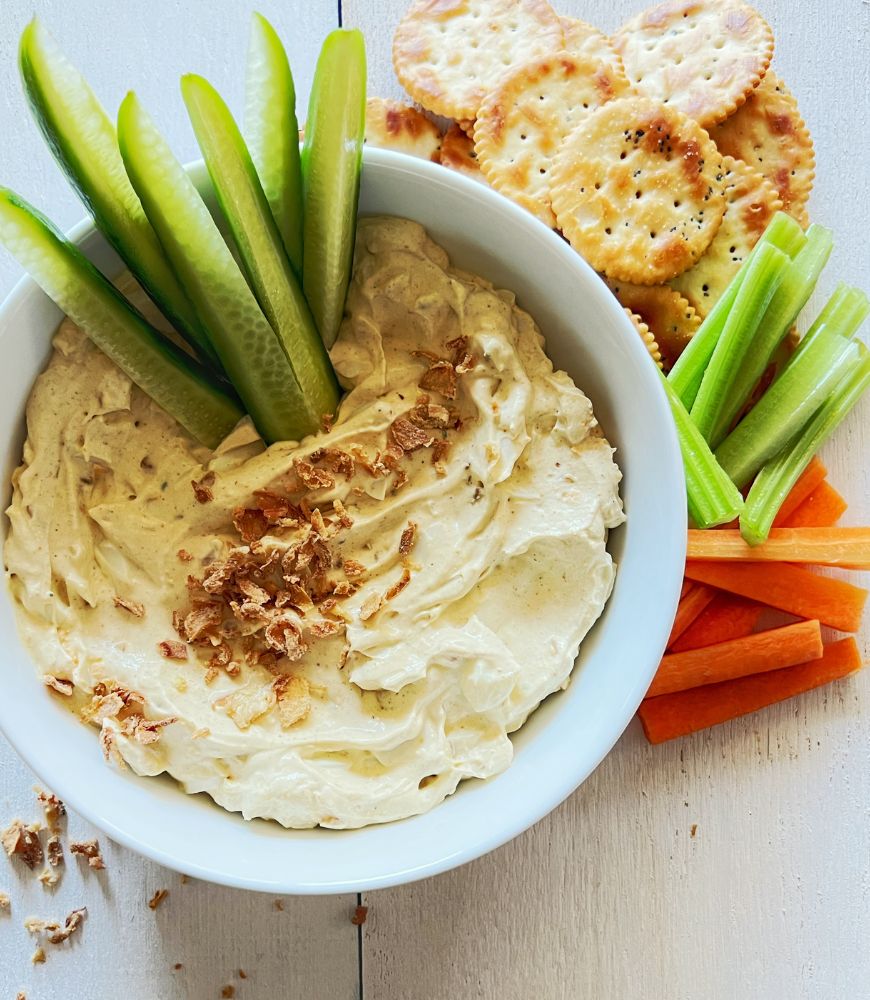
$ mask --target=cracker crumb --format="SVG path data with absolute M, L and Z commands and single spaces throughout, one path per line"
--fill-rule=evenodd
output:
M 3 832 L 0 836 L 0 841 L 8 857 L 17 856 L 32 871 L 44 861 L 44 853 L 38 834 L 40 827 L 38 823 L 27 826 L 17 817 Z
M 368 910 L 368 907 L 363 905 L 358 905 L 355 909 L 353 916 L 351 918 L 351 923 L 356 926 L 361 926 L 366 922 Z
M 45 950 L 40 946 L 38 946 L 31 957 L 32 964 L 43 964 L 46 960 Z
M 273 904 L 276 911 L 283 912 L 284 910 L 284 902 L 280 899 L 275 899 Z
M 120 597 L 116 594 L 113 598 L 114 606 L 127 611 L 136 617 L 144 617 L 145 611 L 144 605 L 140 602 L 130 599 Z
M 180 561 L 184 562 L 188 562 L 192 561 L 194 557 L 188 550 L 182 548 L 177 551 L 177 557 Z
M 16 1000 L 26 1000 L 26 996 L 24 992 L 23 991 L 19 991 L 16 995 Z
M 57 920 L 46 920 L 32 916 L 24 919 L 24 927 L 31 935 L 47 934 L 49 943 L 55 945 L 61 944 L 70 938 L 79 928 L 87 916 L 87 907 L 81 907 L 71 911 L 66 917 L 62 926 Z M 38 961 L 44 961 L 44 952 L 42 958 Z M 37 948 L 37 952 L 41 951 L 41 948 Z
M 692 823 L 690 830 L 690 837 L 695 838 L 697 833 L 698 827 L 698 823 Z
M 228 998 L 231 1000 L 235 997 L 235 987 L 232 985 L 225 985 L 220 994 L 221 998 Z
M 0 892 L 0 912 L 11 912 L 11 899 L 8 893 L 4 892 Z
M 181 884 L 184 885 L 189 883 L 190 882 L 190 878 L 189 876 L 185 874 L 181 874 L 180 879 Z
M 80 841 L 72 841 L 69 846 L 71 853 L 87 859 L 88 866 L 95 870 L 103 870 L 107 867 L 101 854 L 98 840 L 95 838 L 90 840 Z
M 48 674 L 43 676 L 43 681 L 46 686 L 58 693 L 64 696 L 68 697 L 72 695 L 75 686 L 71 680 L 65 678 L 61 678 Z
M 156 910 L 168 896 L 170 890 L 163 888 L 157 890 L 149 900 L 147 905 L 152 910 Z
M 179 971 L 184 968 L 182 963 L 176 963 L 172 966 L 174 971 Z
M 247 979 L 247 975 L 245 971 L 244 970 L 240 968 L 237 973 L 239 978 L 243 980 Z

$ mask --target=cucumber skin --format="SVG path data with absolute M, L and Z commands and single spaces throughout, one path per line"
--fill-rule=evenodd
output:
M 0 240 L 52 299 L 128 377 L 206 446 L 214 449 L 244 415 L 236 402 L 210 377 L 206 370 L 151 327 L 84 255 L 58 231 L 50 221 L 12 191 L 0 187 Z
M 338 387 L 328 355 L 318 333 L 306 301 L 287 258 L 282 240 L 243 138 L 226 104 L 207 80 L 189 73 L 181 79 L 182 94 L 219 203 L 230 228 L 251 288 L 285 352 L 311 412 L 320 420 L 324 414 L 334 414 L 338 404 Z
M 131 181 L 169 257 L 184 282 L 235 389 L 265 441 L 298 440 L 318 429 L 322 415 L 308 412 L 306 403 L 281 344 L 270 326 L 196 188 L 137 99 L 131 91 L 120 105 L 118 120 L 119 146 Z
M 295 89 L 289 61 L 279 37 L 270 22 L 255 11 L 252 15 L 246 79 L 245 131 L 251 156 L 293 269 L 301 279 L 303 256 L 303 219 L 301 163 Z M 286 106 L 286 117 L 269 113 L 283 102 Z M 272 69 L 263 69 L 264 63 Z
M 45 46 L 52 43 L 39 35 L 45 31 L 35 17 L 23 31 L 19 49 L 19 66 L 24 88 L 33 116 L 53 155 L 100 230 L 129 267 L 153 301 L 188 342 L 213 363 L 217 363 L 217 357 L 202 327 L 192 304 L 164 256 L 162 248 L 126 175 L 115 137 L 114 126 L 81 76 L 60 52 L 54 55 Z M 91 104 L 91 113 L 99 118 L 99 128 L 94 130 L 110 140 L 98 148 L 78 146 L 65 135 L 67 126 L 59 120 L 52 95 L 52 60 L 63 60 L 65 66 L 54 65 L 55 73 L 62 68 L 66 75 L 75 75 L 81 86 L 83 99 Z M 98 156 L 99 162 L 87 162 Z
M 303 271 L 303 288 L 320 334 L 327 348 L 334 343 L 342 317 L 352 266 L 365 126 L 366 82 L 366 61 L 364 37 L 358 29 L 337 29 L 327 36 L 319 57 L 311 92 L 302 153 L 304 244 Z

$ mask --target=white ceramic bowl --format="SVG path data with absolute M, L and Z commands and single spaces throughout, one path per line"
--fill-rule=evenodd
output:
M 44 688 L 18 638 L 12 606 L 5 588 L 0 599 L 0 633 L 3 645 L 0 726 L 11 743 L 46 785 L 113 839 L 173 869 L 210 881 L 276 893 L 332 893 L 391 886 L 454 868 L 508 841 L 552 810 L 585 779 L 617 741 L 644 695 L 664 648 L 680 590 L 685 551 L 686 514 L 681 461 L 672 422 L 645 348 L 616 302 L 590 267 L 561 239 L 525 211 L 485 187 L 437 165 L 390 152 L 366 148 L 360 209 L 362 213 L 403 215 L 422 223 L 455 263 L 513 291 L 544 332 L 550 357 L 588 394 L 625 475 L 622 488 L 628 522 L 611 534 L 609 547 L 618 565 L 615 588 L 601 619 L 584 642 L 569 688 L 546 701 L 516 736 L 513 766 L 494 779 L 465 781 L 454 795 L 425 815 L 355 831 L 288 831 L 268 821 L 247 822 L 221 809 L 204 795 L 187 796 L 168 778 L 142 778 L 104 764 L 95 731 L 79 723 Z M 45 363 L 61 313 L 30 279 L 23 279 L 0 309 L 0 349 L 7 361 L 0 370 L 0 425 L 4 430 L 3 481 L 7 501 L 10 474 L 21 458 L 24 407 L 34 379 Z M 121 271 L 120 261 L 87 221 L 70 234 L 97 265 L 113 276 Z M 201 166 L 192 168 L 203 190 L 206 184 Z

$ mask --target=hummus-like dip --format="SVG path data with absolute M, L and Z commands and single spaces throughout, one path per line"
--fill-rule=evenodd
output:
M 103 749 L 141 774 L 170 773 L 189 793 L 206 792 L 224 808 L 294 827 L 356 827 L 421 813 L 451 794 L 463 778 L 495 776 L 511 763 L 513 733 L 545 697 L 567 685 L 578 648 L 611 593 L 615 570 L 606 548 L 607 531 L 623 520 L 617 467 L 585 395 L 545 357 L 541 334 L 509 293 L 449 267 L 447 256 L 415 222 L 385 218 L 361 220 L 347 315 L 331 355 L 347 393 L 332 429 L 299 443 L 263 444 L 246 420 L 211 454 L 143 394 L 68 320 L 59 327 L 52 358 L 29 398 L 23 465 L 15 472 L 6 565 L 23 635 L 45 680 L 100 729 Z

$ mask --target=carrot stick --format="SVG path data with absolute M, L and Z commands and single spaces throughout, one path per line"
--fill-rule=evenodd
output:
M 850 637 L 826 645 L 821 658 L 791 667 L 645 700 L 637 710 L 647 738 L 651 743 L 659 743 L 722 723 L 784 700 L 855 672 L 861 668 L 861 657 L 855 640 Z
M 789 493 L 773 521 L 773 527 L 785 526 L 786 522 L 790 516 L 812 493 L 825 479 L 827 475 L 827 469 L 818 457 L 814 456 Z
M 742 637 L 753 632 L 764 609 L 764 605 L 741 597 L 719 592 L 710 604 L 669 648 L 670 652 L 681 652 Z
M 740 563 L 689 561 L 686 566 L 686 575 L 696 581 L 755 600 L 803 618 L 817 619 L 824 625 L 847 632 L 857 632 L 860 627 L 863 610 L 868 595 L 867 591 L 841 580 L 820 576 L 802 567 L 790 564 Z
M 647 693 L 648 698 L 730 680 L 748 675 L 777 670 L 822 657 L 823 647 L 820 626 L 817 620 L 799 622 L 693 650 L 665 655 Z
M 827 481 L 823 481 L 790 515 L 783 526 L 796 528 L 803 527 L 829 527 L 834 525 L 846 510 L 848 505 L 844 499 Z
M 716 591 L 701 584 L 690 582 L 690 586 L 685 590 L 679 602 L 673 626 L 668 641 L 668 646 L 678 638 L 695 620 L 713 599 Z
M 747 545 L 738 531 L 724 530 L 713 531 L 692 529 L 688 531 L 687 559 L 764 562 L 782 562 L 805 563 L 862 570 L 870 568 L 870 527 L 831 527 L 827 528 L 773 528 L 766 542 L 755 546 Z

